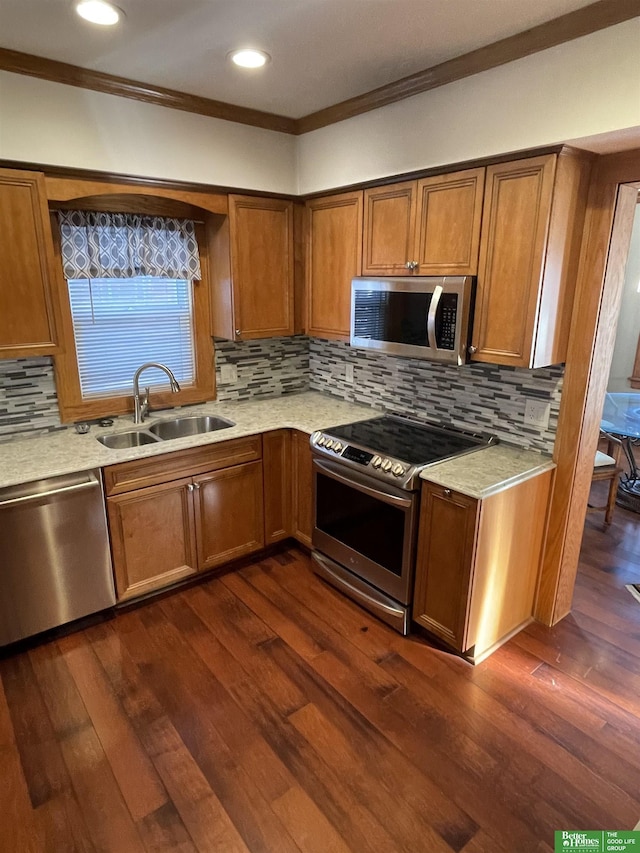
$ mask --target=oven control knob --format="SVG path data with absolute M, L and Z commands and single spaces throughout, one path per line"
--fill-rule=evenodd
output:
M 391 470 L 392 466 L 392 464 L 390 460 L 389 459 L 385 459 L 381 466 L 383 471 L 387 472 Z
M 340 453 L 343 449 L 344 446 L 338 441 L 334 444 L 333 449 L 334 453 Z
M 326 440 L 324 436 L 320 435 L 320 436 L 317 440 L 316 444 L 320 447 L 324 446 L 326 442 Z
M 332 439 L 326 439 L 325 443 L 325 447 L 328 449 L 332 449 L 334 443 Z
M 374 469 L 379 469 L 382 463 L 382 459 L 381 457 L 377 455 L 373 457 L 371 464 Z
M 404 473 L 404 468 L 397 461 L 396 463 L 391 470 L 391 472 L 394 476 L 398 477 L 402 477 Z

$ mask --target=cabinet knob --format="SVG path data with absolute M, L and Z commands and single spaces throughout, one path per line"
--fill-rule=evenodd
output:
M 240 338 L 242 333 L 240 329 L 236 329 L 235 332 L 235 336 Z
M 477 352 L 477 347 L 473 345 L 468 346 L 468 350 L 469 354 L 473 355 L 474 354 Z
M 419 265 L 418 261 L 409 261 L 405 263 L 405 268 L 406 268 L 412 271 L 416 269 Z
M 445 497 L 450 497 L 451 495 L 451 489 L 445 488 L 443 492 L 443 493 Z
M 194 486 L 191 482 L 190 484 L 187 484 L 187 491 L 189 492 L 193 492 L 194 490 Z

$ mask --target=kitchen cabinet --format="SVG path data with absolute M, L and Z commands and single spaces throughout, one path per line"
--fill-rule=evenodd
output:
M 308 234 L 306 272 L 307 290 L 307 333 L 312 336 L 330 339 L 348 340 L 350 332 L 351 279 L 361 273 L 362 257 L 363 195 L 361 190 L 306 201 Z
M 428 275 L 475 275 L 477 271 L 485 169 L 478 168 L 370 189 L 364 191 L 364 225 L 362 274 L 375 276 Z
M 312 458 L 309 435 L 299 431 L 294 431 L 292 437 L 292 481 L 293 497 L 292 520 L 292 535 L 300 542 L 310 548 L 312 544 L 313 516 L 313 477 Z
M 55 274 L 53 246 L 43 173 L 0 169 L 0 267 L 2 271 L 2 285 L 0 289 L 0 358 L 13 358 L 56 354 L 60 348 L 58 344 L 59 314 L 56 293 L 54 287 Z
M 269 431 L 263 435 L 264 502 L 265 542 L 268 546 L 291 536 L 292 514 L 292 470 L 291 461 L 292 431 L 287 429 Z
M 521 367 L 535 368 L 565 361 L 591 162 L 588 154 L 565 149 L 558 155 L 554 154 L 487 166 L 478 275 L 475 316 L 472 338 L 472 360 Z
M 481 500 L 425 481 L 422 486 L 413 616 L 414 621 L 445 644 L 476 664 L 532 620 L 533 606 L 546 523 L 546 511 L 552 472 L 546 471 Z
M 146 594 L 264 547 L 262 485 L 261 437 L 255 436 L 118 464 L 104 469 L 107 504 L 117 595 L 119 601 Z
M 229 195 L 229 217 L 211 216 L 207 226 L 210 271 L 212 282 L 212 336 L 232 340 L 244 340 L 292 335 L 294 331 L 294 266 L 293 201 L 236 195 Z
M 198 562 L 199 570 L 210 569 L 263 548 L 265 543 L 263 512 L 263 482 L 262 461 L 256 461 L 226 468 L 193 478 Z

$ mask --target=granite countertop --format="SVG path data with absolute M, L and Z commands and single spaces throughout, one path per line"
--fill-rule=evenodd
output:
M 550 456 L 502 443 L 435 464 L 422 471 L 421 478 L 477 499 L 483 499 L 504 489 L 556 467 Z
M 101 467 L 135 459 L 150 457 L 281 428 L 292 428 L 311 434 L 314 430 L 376 416 L 383 413 L 368 407 L 347 402 L 338 398 L 312 391 L 261 400 L 215 402 L 169 410 L 152 412 L 143 425 L 134 425 L 132 415 L 119 417 L 111 427 L 105 428 L 92 425 L 89 433 L 80 436 L 73 428 L 43 436 L 17 439 L 0 444 L 0 488 L 43 478 Z M 216 415 L 234 421 L 236 426 L 218 431 L 120 450 L 107 448 L 96 440 L 99 435 L 147 428 L 155 421 L 199 414 Z
M 311 391 L 261 400 L 216 402 L 176 409 L 153 412 L 143 426 L 133 424 L 132 416 L 119 417 L 112 427 L 102 428 L 92 424 L 89 434 L 81 435 L 70 429 L 39 437 L 22 438 L 0 444 L 0 488 L 31 481 L 163 454 L 282 428 L 292 428 L 308 433 L 339 424 L 353 422 L 382 414 L 379 410 L 351 403 L 319 392 Z M 461 457 L 433 465 L 423 472 L 422 478 L 476 498 L 483 498 L 518 481 L 554 467 L 549 457 L 504 444 L 500 444 Z M 216 415 L 234 421 L 235 426 L 214 432 L 119 450 L 107 448 L 96 440 L 97 436 L 145 428 L 157 421 L 198 414 Z

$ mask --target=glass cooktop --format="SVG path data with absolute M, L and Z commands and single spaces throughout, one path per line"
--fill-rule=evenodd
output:
M 418 424 L 400 417 L 387 415 L 367 420 L 333 427 L 323 430 L 324 434 L 361 447 L 374 453 L 391 457 L 412 465 L 425 465 L 431 462 L 459 454 L 480 445 L 489 444 L 490 438 L 425 424 Z

